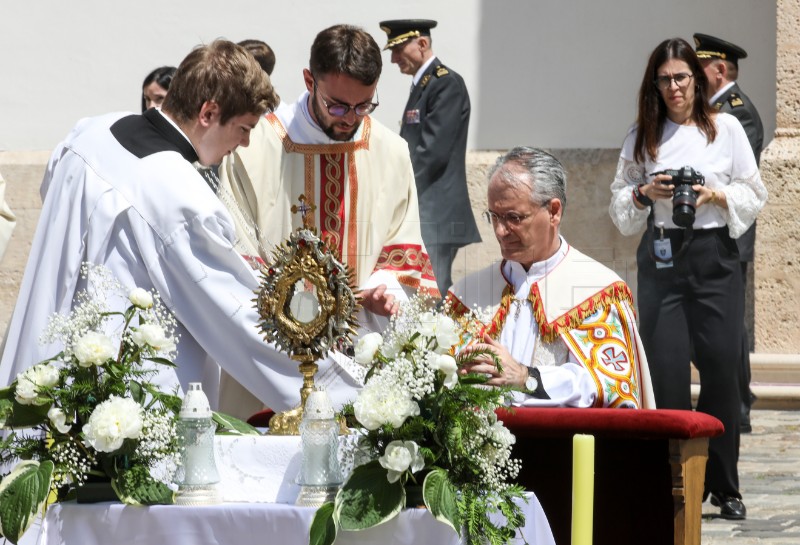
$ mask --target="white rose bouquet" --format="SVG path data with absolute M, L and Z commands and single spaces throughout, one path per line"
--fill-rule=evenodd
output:
M 319 507 L 311 527 L 310 544 L 330 545 L 341 530 L 359 530 L 378 525 L 395 516 L 404 507 L 424 504 L 436 518 L 464 536 L 469 544 L 486 543 L 496 545 L 507 543 L 524 523 L 522 511 L 515 500 L 523 497 L 523 489 L 512 483 L 521 468 L 520 462 L 511 458 L 511 448 L 515 441 L 513 434 L 496 418 L 495 409 L 504 405 L 508 390 L 482 387 L 485 376 L 459 375 L 458 367 L 480 353 L 458 354 L 458 348 L 467 344 L 483 324 L 459 322 L 449 318 L 447 310 L 433 313 L 429 299 L 417 297 L 404 304 L 384 334 L 371 333 L 361 338 L 355 345 L 355 361 L 368 367 L 366 383 L 352 406 L 344 409 L 350 424 L 362 433 L 361 449 L 371 461 L 355 468 L 332 502 Z M 496 525 L 488 516 L 499 511 L 505 520 L 505 525 Z
M 74 310 L 69 316 L 54 316 L 42 339 L 46 342 L 59 342 L 64 348 L 61 353 L 20 373 L 9 387 L 0 389 L 0 424 L 6 431 L 0 446 L 0 462 L 7 466 L 23 459 L 0 482 L 0 534 L 14 544 L 49 502 L 73 498 L 81 486 L 97 477 L 109 481 L 119 500 L 129 504 L 173 503 L 173 491 L 169 484 L 178 460 L 176 421 L 181 399 L 172 393 L 161 392 L 149 380 L 161 366 L 173 366 L 175 320 L 165 309 L 157 295 L 139 288 L 128 292 L 102 267 L 84 265 L 81 273 L 93 290 L 79 292 Z M 107 300 L 116 297 L 126 297 L 129 305 L 124 312 L 108 311 Z

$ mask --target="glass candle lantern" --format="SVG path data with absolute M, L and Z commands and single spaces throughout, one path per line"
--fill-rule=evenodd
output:
M 216 426 L 213 422 L 209 402 L 199 383 L 191 383 L 182 404 L 177 426 L 177 430 L 181 448 L 181 463 L 176 473 L 175 481 L 179 486 L 175 504 L 184 505 L 197 505 L 218 503 L 220 501 L 216 485 L 220 480 L 216 465 L 214 451 L 214 437 Z
M 302 486 L 297 505 L 319 506 L 335 494 L 343 479 L 338 456 L 339 438 L 339 423 L 335 416 L 330 400 L 324 390 L 318 389 L 311 393 L 306 402 L 303 419 L 300 426 L 302 449 L 302 465 L 297 481 Z

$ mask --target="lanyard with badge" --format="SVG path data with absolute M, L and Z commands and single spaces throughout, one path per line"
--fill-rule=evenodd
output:
M 653 252 L 652 256 L 656 263 L 656 267 L 657 269 L 673 267 L 673 260 L 671 244 L 671 240 L 668 238 L 664 238 L 664 223 L 659 221 L 658 228 L 660 234 L 658 239 L 653 239 Z

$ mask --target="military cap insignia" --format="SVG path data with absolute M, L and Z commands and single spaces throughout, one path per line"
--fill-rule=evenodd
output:
M 446 75 L 450 72 L 443 66 L 440 65 L 436 67 L 436 77 L 438 78 Z
M 421 89 L 422 88 L 424 88 L 428 83 L 431 77 L 430 74 L 426 74 L 422 79 L 420 82 Z
M 734 93 L 729 97 L 728 102 L 732 108 L 735 107 L 743 106 L 743 101 L 739 95 L 735 93 Z

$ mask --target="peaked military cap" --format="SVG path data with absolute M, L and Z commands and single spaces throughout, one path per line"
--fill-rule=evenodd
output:
M 701 59 L 716 58 L 727 60 L 738 66 L 738 59 L 747 57 L 746 51 L 740 47 L 724 40 L 708 35 L 699 33 L 695 33 L 694 38 L 697 57 Z
M 436 27 L 438 23 L 434 20 L 422 19 L 404 19 L 402 20 L 389 20 L 380 22 L 380 28 L 387 33 L 388 41 L 384 48 L 386 50 L 403 43 L 410 39 L 422 36 L 430 36 L 430 29 Z

